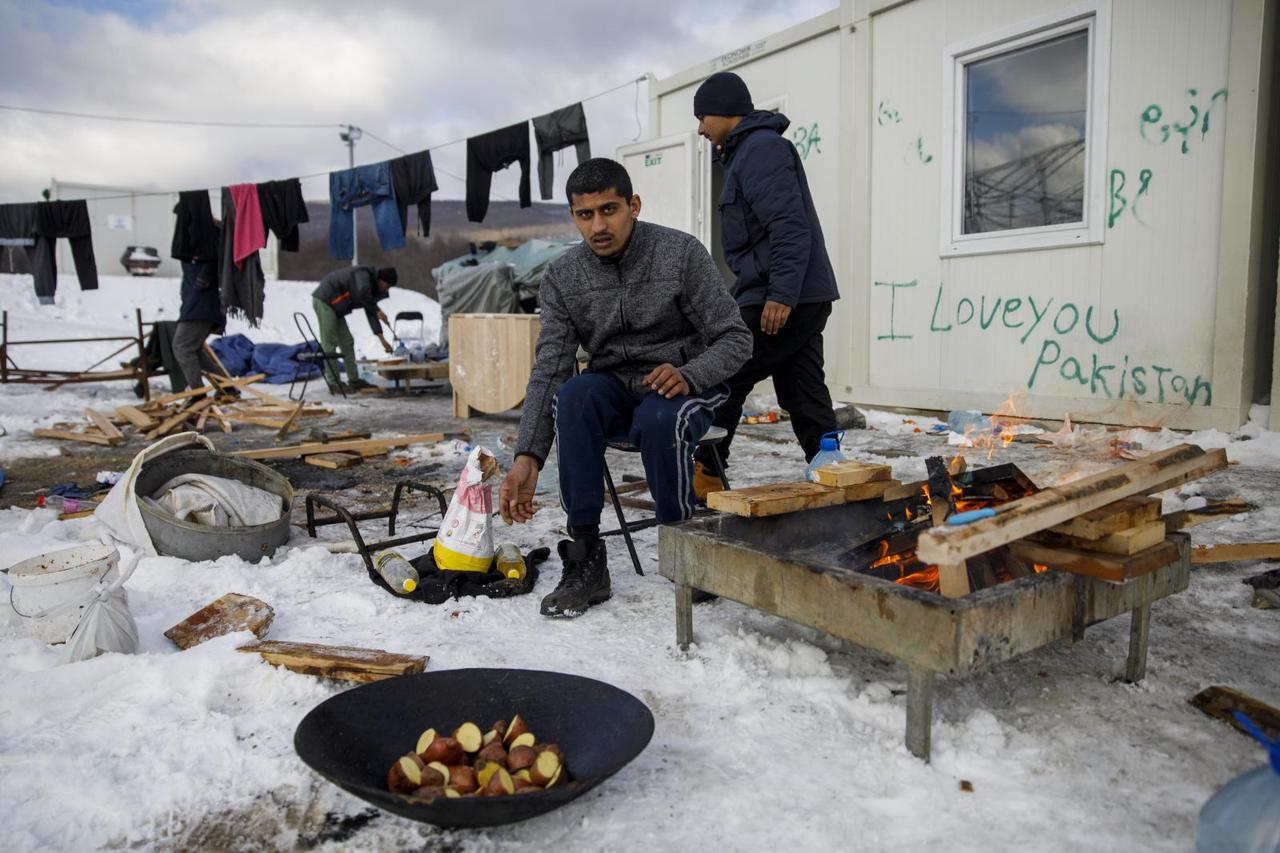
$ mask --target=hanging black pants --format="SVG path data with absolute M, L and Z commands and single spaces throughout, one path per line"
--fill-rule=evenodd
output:
M 825 381 L 822 333 L 832 310 L 830 301 L 797 305 L 777 335 L 765 335 L 760 328 L 763 305 L 742 306 L 741 315 L 753 335 L 753 353 L 751 359 L 729 381 L 729 399 L 715 411 L 713 425 L 727 429 L 728 435 L 719 445 L 699 448 L 696 458 L 710 468 L 710 454 L 718 449 L 722 459 L 727 465 L 730 445 L 741 417 L 744 401 L 758 382 L 771 376 L 779 404 L 790 416 L 792 427 L 808 462 L 817 454 L 822 434 L 837 430 L 831 398 Z
M 429 151 L 422 151 L 391 160 L 390 165 L 393 187 L 403 229 L 407 232 L 408 221 L 407 216 L 409 205 L 417 204 L 420 235 L 426 237 L 430 232 L 431 206 L 431 194 L 438 190 L 432 159 Z
M 520 164 L 519 203 L 522 208 L 531 206 L 529 125 L 527 120 L 508 127 L 467 139 L 466 208 L 469 221 L 482 222 L 487 213 L 493 171 L 503 169 L 515 162 Z
M 576 153 L 579 164 L 590 158 L 590 145 L 585 116 L 581 102 L 531 119 L 539 155 L 538 172 L 541 199 L 548 200 L 552 199 L 554 174 L 553 153 L 571 145 L 576 146 Z
M 87 205 L 83 200 L 36 203 L 35 244 L 26 250 L 30 261 L 37 296 L 50 298 L 55 295 L 57 283 L 56 242 L 60 237 L 68 239 L 81 290 L 93 290 L 99 287 Z

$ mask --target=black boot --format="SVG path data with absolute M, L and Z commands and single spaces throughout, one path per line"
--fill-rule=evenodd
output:
M 560 540 L 557 549 L 563 564 L 562 576 L 555 590 L 542 599 L 540 610 L 543 616 L 570 618 L 582 615 L 590 606 L 604 602 L 611 597 L 610 578 L 608 571 L 606 549 L 603 540 L 597 539 L 591 545 L 575 540 Z

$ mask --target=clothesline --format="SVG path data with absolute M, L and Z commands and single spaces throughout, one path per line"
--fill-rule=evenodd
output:
M 347 128 L 347 124 L 292 124 L 213 122 L 111 116 L 5 105 L 0 105 L 0 109 L 14 111 L 129 122 L 183 125 L 278 128 Z M 636 113 L 638 133 L 640 128 L 638 108 L 639 86 L 648 77 L 642 76 L 580 99 L 579 103 L 595 100 L 632 85 L 636 86 Z M 94 197 L 94 201 L 170 195 L 178 194 L 179 190 L 157 190 Z M 471 136 L 465 136 L 425 148 L 420 150 L 434 151 L 466 142 Z M 402 154 L 409 152 L 363 128 L 359 129 L 376 141 Z M 333 169 L 296 177 L 300 180 L 304 180 L 328 176 Z M 465 179 L 436 165 L 435 170 L 466 185 Z M 504 201 L 513 200 L 495 192 L 495 196 Z M 221 187 L 205 187 L 207 191 L 219 190 Z

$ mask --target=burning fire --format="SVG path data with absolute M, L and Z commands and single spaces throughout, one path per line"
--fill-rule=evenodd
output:
M 927 591 L 936 591 L 940 588 L 939 573 L 937 566 L 929 566 L 921 570 L 905 576 L 895 582 L 899 584 Z
M 987 450 L 987 460 L 991 459 L 996 451 L 1012 443 L 1018 426 L 1027 422 L 1028 418 L 1019 412 L 1019 405 L 1027 392 L 1020 391 L 1014 393 L 989 416 L 989 426 L 981 428 L 970 427 L 965 430 L 964 436 L 973 447 Z

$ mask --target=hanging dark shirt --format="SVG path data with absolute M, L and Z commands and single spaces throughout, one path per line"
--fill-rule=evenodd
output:
M 576 145 L 576 153 L 579 164 L 591 157 L 589 140 L 584 111 L 580 102 L 532 119 L 534 132 L 539 154 L 538 171 L 541 199 L 546 200 L 552 199 L 554 174 L 553 153 L 571 145 Z
M 33 246 L 35 241 L 34 236 L 36 221 L 36 203 L 16 203 L 14 204 L 0 204 L 0 245 L 13 246 Z
M 529 173 L 530 151 L 528 121 L 522 121 L 508 127 L 467 139 L 466 206 L 468 219 L 473 222 L 482 222 L 487 213 L 493 171 L 503 169 L 516 162 L 520 165 L 519 201 L 522 208 L 531 206 L 531 197 Z
M 299 252 L 299 232 L 298 225 L 309 221 L 309 215 L 298 178 L 263 182 L 257 185 L 260 208 L 264 225 L 277 237 L 281 251 Z
M 196 259 L 212 259 L 217 257 L 219 236 L 212 212 L 209 193 L 204 190 L 179 192 L 179 203 L 173 208 L 176 215 L 175 229 L 171 246 L 171 257 L 181 261 L 192 261 Z
M 429 150 L 403 156 L 390 161 L 393 187 L 403 228 L 407 231 L 407 213 L 410 204 L 418 204 L 419 234 L 424 237 L 429 235 L 431 211 L 431 194 L 438 189 L 431 156 Z

